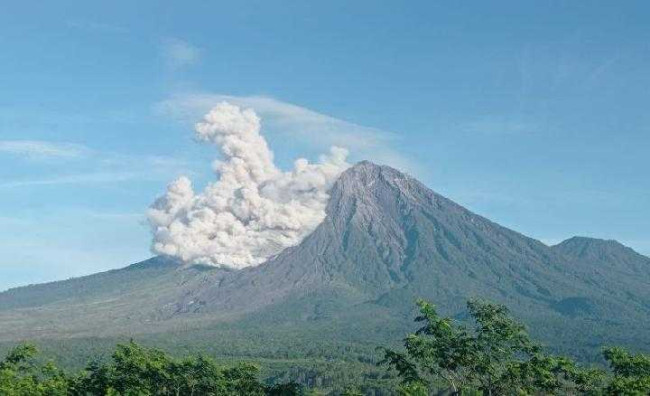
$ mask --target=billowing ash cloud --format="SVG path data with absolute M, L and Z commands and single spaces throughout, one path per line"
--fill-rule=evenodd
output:
M 241 268 L 257 265 L 286 248 L 298 244 L 324 220 L 329 190 L 342 171 L 350 165 L 346 162 L 347 150 L 332 146 L 329 155 L 322 156 L 319 163 L 313 165 L 304 159 L 296 159 L 293 171 L 283 172 L 275 166 L 272 153 L 260 131 L 260 120 L 254 111 L 222 102 L 212 109 L 195 128 L 197 139 L 218 145 L 223 158 L 213 164 L 219 180 L 208 185 L 202 193 L 194 192 L 190 179 L 181 177 L 170 184 L 165 195 L 159 198 L 147 212 L 153 235 L 152 249 L 156 253 L 176 257 L 187 263 L 200 263 L 235 268 Z

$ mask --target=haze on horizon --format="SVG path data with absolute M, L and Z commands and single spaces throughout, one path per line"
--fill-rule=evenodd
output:
M 0 41 L 3 45 L 0 79 L 0 288 L 66 278 L 123 266 L 150 257 L 150 236 L 145 217 L 148 206 L 170 181 L 183 174 L 192 178 L 199 191 L 215 178 L 210 164 L 218 154 L 215 149 L 192 140 L 193 125 L 221 100 L 255 110 L 263 120 L 262 131 L 281 171 L 291 170 L 294 158 L 305 157 L 314 162 L 333 145 L 350 149 L 350 163 L 367 158 L 408 172 L 436 191 L 486 217 L 550 244 L 578 234 L 616 240 L 650 256 L 650 180 L 647 176 L 650 115 L 646 109 L 650 94 L 650 27 L 646 24 L 650 5 L 640 1 L 614 5 L 547 2 L 446 3 L 416 2 L 409 5 L 335 1 L 321 4 L 264 2 L 166 4 L 118 1 L 103 5 L 77 1 L 59 3 L 26 2 L 6 4 L 0 16 Z

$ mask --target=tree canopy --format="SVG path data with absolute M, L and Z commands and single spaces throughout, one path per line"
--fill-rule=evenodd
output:
M 456 395 L 479 393 L 485 395 L 575 394 L 594 395 L 601 394 L 624 395 L 650 395 L 650 357 L 642 355 L 632 355 L 620 348 L 604 349 L 604 357 L 610 364 L 613 373 L 607 384 L 607 373 L 601 369 L 581 366 L 568 357 L 555 356 L 546 352 L 537 342 L 533 341 L 523 325 L 510 316 L 508 309 L 504 306 L 479 300 L 470 300 L 467 305 L 473 327 L 469 329 L 451 318 L 440 316 L 433 304 L 421 299 L 418 303 L 420 315 L 415 320 L 423 325 L 414 333 L 404 338 L 404 351 L 386 349 L 383 362 L 396 370 L 402 382 L 401 393 L 408 395 L 428 395 L 433 389 L 448 388 Z
M 294 383 L 267 386 L 260 382 L 258 368 L 254 365 L 241 363 L 233 367 L 221 367 L 209 358 L 202 355 L 176 359 L 157 349 L 144 347 L 132 342 L 117 346 L 108 362 L 92 362 L 82 371 L 70 375 L 55 367 L 53 363 L 36 360 L 37 350 L 33 345 L 25 344 L 14 348 L 0 363 L 0 395 L 14 396 L 63 395 L 81 396 L 90 395 L 159 395 L 163 396 L 184 395 L 296 395 L 302 394 L 302 387 Z
M 603 357 L 610 367 L 610 371 L 580 365 L 570 358 L 551 354 L 531 338 L 524 326 L 510 315 L 506 307 L 481 300 L 468 301 L 467 308 L 471 319 L 468 325 L 440 315 L 433 304 L 421 299 L 416 320 L 420 325 L 419 329 L 405 338 L 403 350 L 384 349 L 384 362 L 396 373 L 401 383 L 399 390 L 403 395 L 423 396 L 447 391 L 455 395 L 650 395 L 650 356 L 631 353 L 619 347 L 604 348 Z M 21 344 L 10 350 L 0 362 L 0 396 L 19 396 L 158 395 L 162 396 L 195 395 L 262 395 L 285 396 L 308 394 L 308 390 L 296 382 L 276 381 L 272 386 L 261 381 L 258 366 L 247 363 L 225 366 L 202 354 L 176 358 L 158 349 L 145 347 L 132 342 L 117 345 L 108 359 L 90 361 L 83 370 L 68 372 L 41 357 L 33 344 Z M 349 385 L 333 392 L 341 395 L 392 394 L 391 389 L 371 389 Z

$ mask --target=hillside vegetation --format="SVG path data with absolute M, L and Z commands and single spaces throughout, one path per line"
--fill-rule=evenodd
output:
M 277 377 L 261 382 L 259 367 L 243 361 L 227 367 L 202 354 L 175 358 L 158 349 L 144 347 L 132 342 L 118 345 L 108 359 L 91 360 L 80 370 L 71 372 L 60 369 L 54 363 L 37 359 L 37 350 L 32 344 L 22 344 L 12 349 L 0 363 L 0 394 L 10 396 L 69 395 L 296 395 L 329 393 L 346 395 L 379 394 L 426 395 L 444 393 L 454 395 L 468 394 L 497 395 L 645 395 L 650 393 L 650 356 L 632 354 L 618 347 L 604 349 L 603 354 L 611 369 L 609 373 L 599 368 L 582 366 L 571 359 L 550 354 L 530 338 L 524 326 L 512 318 L 505 306 L 474 300 L 467 305 L 474 326 L 471 330 L 449 317 L 441 317 L 433 305 L 423 300 L 418 303 L 420 314 L 415 320 L 423 325 L 404 339 L 404 347 L 398 350 L 387 348 L 383 350 L 384 359 L 380 363 L 397 372 L 399 384 L 389 375 L 384 376 L 384 382 L 371 383 L 360 378 L 347 384 L 305 383 L 305 377 L 279 383 Z

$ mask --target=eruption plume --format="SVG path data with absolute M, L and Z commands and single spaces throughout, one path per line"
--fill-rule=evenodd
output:
M 305 159 L 296 159 L 293 170 L 284 172 L 275 166 L 272 153 L 260 132 L 261 126 L 260 119 L 252 109 L 245 109 L 223 102 L 212 109 L 195 128 L 197 138 L 202 141 L 215 144 L 222 154 L 222 160 L 213 164 L 219 179 L 208 185 L 202 193 L 196 193 L 188 177 L 181 177 L 169 184 L 166 194 L 156 200 L 147 213 L 153 236 L 152 250 L 156 253 L 176 257 L 189 264 L 198 263 L 239 269 L 260 264 L 289 246 L 297 245 L 324 220 L 329 190 L 342 171 L 350 165 L 346 162 L 347 150 L 333 146 L 328 155 L 321 156 L 319 163 L 311 164 Z

